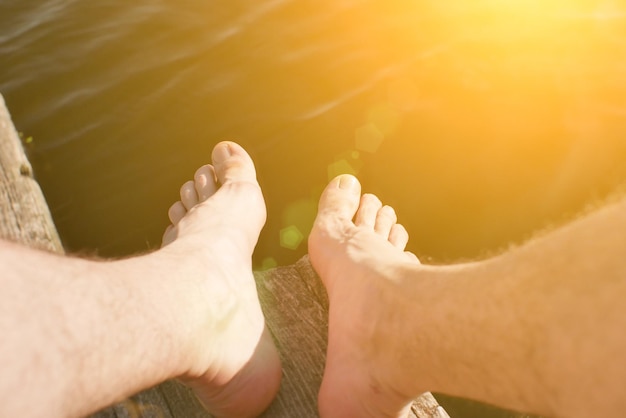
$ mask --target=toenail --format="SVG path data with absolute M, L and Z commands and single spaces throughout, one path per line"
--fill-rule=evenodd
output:
M 347 190 L 351 190 L 353 191 L 358 190 L 358 181 L 355 176 L 349 175 L 343 175 L 340 179 L 338 186 L 340 189 Z
M 214 163 L 219 163 L 224 161 L 226 160 L 232 155 L 230 146 L 228 143 L 224 142 L 219 144 L 214 148 L 213 155 L 212 154 Z

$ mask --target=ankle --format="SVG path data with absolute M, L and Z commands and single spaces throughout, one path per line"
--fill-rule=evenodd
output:
M 209 304 L 207 285 L 203 275 L 209 275 L 208 269 L 201 261 L 203 257 L 195 257 L 173 243 L 168 246 L 140 259 L 150 267 L 144 270 L 140 286 L 148 290 L 154 306 L 160 311 L 154 314 L 162 319 L 162 328 L 160 332 L 173 341 L 171 354 L 167 361 L 170 372 L 170 379 L 189 374 L 207 355 L 205 346 L 199 347 L 198 340 L 203 338 L 206 333 L 207 323 L 213 319 L 207 312 Z M 154 272 L 146 275 L 145 271 Z
M 439 368 L 437 361 L 440 344 L 445 345 L 446 330 L 440 328 L 441 305 L 447 304 L 444 288 L 440 286 L 443 281 L 450 279 L 449 273 L 436 267 L 410 263 L 398 263 L 384 269 L 380 274 L 384 279 L 384 289 L 378 293 L 387 295 L 382 301 L 384 311 L 382 315 L 389 317 L 389 322 L 380 324 L 381 330 L 375 343 L 387 348 L 380 351 L 388 354 L 377 358 L 379 382 L 393 391 L 395 402 L 403 400 L 409 401 L 426 392 L 435 390 L 437 383 L 435 379 Z M 391 358 L 405 359 L 401 362 L 390 360 Z

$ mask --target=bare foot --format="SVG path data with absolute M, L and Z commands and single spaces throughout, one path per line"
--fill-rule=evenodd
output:
M 403 335 L 401 326 L 407 319 L 403 314 L 400 283 L 396 282 L 394 272 L 402 266 L 420 264 L 416 256 L 404 251 L 408 238 L 406 230 L 398 224 L 394 210 L 388 206 L 383 206 L 376 196 L 368 194 L 361 196 L 360 184 L 354 176 L 342 175 L 330 182 L 321 197 L 318 215 L 309 239 L 309 250 L 311 262 L 326 286 L 330 299 L 329 340 L 325 373 L 319 396 L 319 409 L 322 417 L 406 417 L 412 398 L 395 380 L 394 369 L 403 366 L 398 361 L 401 351 L 398 346 Z
M 192 276 L 189 280 L 197 298 L 189 306 L 192 337 L 187 354 L 188 366 L 181 379 L 191 387 L 209 411 L 217 417 L 251 417 L 259 415 L 270 403 L 278 391 L 281 375 L 281 369 L 278 354 L 265 325 L 251 268 L 251 256 L 266 218 L 266 209 L 251 157 L 238 145 L 231 142 L 222 142 L 215 147 L 212 158 L 213 165 L 206 165 L 197 170 L 193 181 L 186 182 L 181 189 L 181 201 L 175 203 L 168 212 L 172 223 L 164 233 L 162 255 L 175 259 L 182 268 L 192 261 Z

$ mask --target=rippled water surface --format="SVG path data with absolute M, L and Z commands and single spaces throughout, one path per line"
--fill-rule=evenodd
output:
M 256 267 L 291 263 L 306 252 L 306 240 L 320 191 L 330 176 L 343 171 L 359 174 L 365 189 L 394 205 L 411 235 L 410 249 L 427 261 L 444 262 L 485 255 L 511 242 L 520 242 L 535 230 L 560 221 L 615 190 L 626 177 L 626 6 L 616 1 L 478 1 L 458 3 L 409 0 L 357 1 L 230 0 L 226 1 L 0 0 L 0 86 L 24 139 L 67 249 L 107 256 L 127 255 L 156 247 L 167 221 L 166 210 L 177 197 L 177 188 L 208 160 L 213 145 L 221 139 L 236 139 L 254 155 L 270 214 L 255 256 Z
M 591 200 L 609 193 L 625 178 L 626 132 L 626 8 L 617 2 L 563 1 L 479 1 L 457 6 L 431 1 L 334 1 L 248 0 L 210 1 L 4 0 L 0 2 L 0 88 L 24 137 L 65 244 L 69 249 L 109 255 L 129 254 L 158 246 L 167 208 L 177 197 L 177 187 L 207 160 L 213 144 L 224 138 L 237 139 L 253 153 L 271 214 L 255 257 L 255 263 L 289 263 L 306 252 L 306 241 L 298 244 L 298 233 L 307 234 L 320 190 L 331 175 L 343 170 L 359 174 L 366 191 L 373 191 L 395 206 L 412 236 L 410 248 L 426 259 L 447 261 L 484 254 L 576 211 Z M 279 232 L 288 227 L 284 243 Z

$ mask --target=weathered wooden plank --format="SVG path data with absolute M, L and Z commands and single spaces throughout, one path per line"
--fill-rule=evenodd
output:
M 421 418 L 427 418 L 425 417 L 434 418 L 450 418 L 449 416 L 442 406 L 440 406 L 435 398 L 429 393 L 425 393 L 415 400 L 412 406 L 411 411 L 416 417 Z
M 63 249 L 47 205 L 38 183 L 34 180 L 31 166 L 26 156 L 3 99 L 0 94 L 0 237 L 41 249 L 62 253 Z
M 322 379 L 327 341 L 328 302 L 323 284 L 305 257 L 294 265 L 255 273 L 259 295 L 269 329 L 281 354 L 283 365 L 283 381 L 277 399 L 262 416 L 268 418 L 317 417 L 317 394 Z M 0 237 L 45 250 L 62 253 L 63 249 L 41 190 L 32 175 L 32 170 L 0 94 Z M 128 400 L 92 416 L 94 418 L 211 418 L 191 391 L 176 381 L 170 381 L 135 396 Z M 430 394 L 425 394 L 417 400 L 412 409 L 412 417 L 425 418 L 443 418 L 448 416 Z

